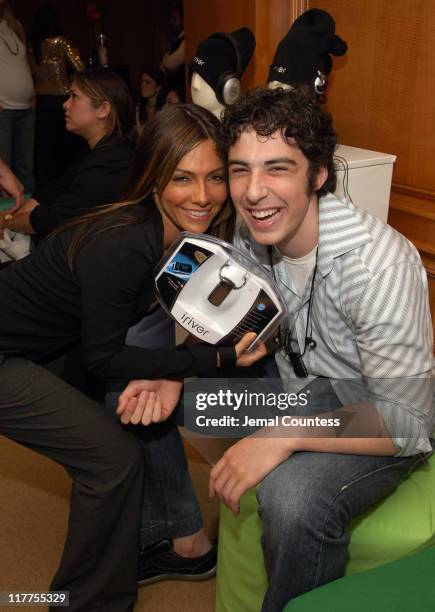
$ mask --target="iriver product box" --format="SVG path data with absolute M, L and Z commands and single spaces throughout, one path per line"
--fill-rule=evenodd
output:
M 265 269 L 238 249 L 226 242 L 210 236 L 192 234 L 183 232 L 180 239 L 174 244 L 156 268 L 155 277 L 158 298 L 164 309 L 187 331 L 207 343 L 215 345 L 229 345 L 237 343 L 244 334 L 251 331 L 258 335 L 250 349 L 260 341 L 265 341 L 275 333 L 280 322 L 287 314 L 287 308 L 275 281 Z

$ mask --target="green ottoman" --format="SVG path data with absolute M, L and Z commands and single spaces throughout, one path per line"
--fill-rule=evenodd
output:
M 354 574 L 401 558 L 435 544 L 435 454 L 426 464 L 422 465 L 389 496 L 353 522 L 351 526 L 351 540 L 346 575 Z M 262 529 L 257 510 L 255 491 L 251 490 L 244 495 L 241 501 L 240 513 L 237 518 L 222 503 L 220 514 L 216 612 L 256 612 L 260 610 L 267 584 L 267 579 L 260 541 Z
M 289 602 L 283 612 L 350 612 L 368 612 L 409 612 L 414 609 L 420 612 L 433 612 L 435 608 L 435 586 L 433 578 L 435 574 L 435 548 L 431 548 L 409 557 L 363 572 L 334 581 L 307 593 Z

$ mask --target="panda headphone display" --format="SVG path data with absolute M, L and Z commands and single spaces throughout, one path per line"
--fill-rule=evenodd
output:
M 240 53 L 237 41 L 230 33 L 216 33 L 210 38 L 226 40 L 231 45 L 236 57 L 236 71 L 227 71 L 222 73 L 219 77 L 215 92 L 217 98 L 220 103 L 226 106 L 234 104 L 241 95 L 241 68 Z
M 191 74 L 197 73 L 212 89 L 217 102 L 224 106 L 229 106 L 235 103 L 241 94 L 241 78 L 250 61 L 255 49 L 255 38 L 251 30 L 247 27 L 243 27 L 231 32 L 215 32 L 199 43 L 195 55 L 188 65 Z
M 347 44 L 335 32 L 335 21 L 329 13 L 320 9 L 313 8 L 302 13 L 293 23 L 285 36 L 278 44 L 269 72 L 268 83 L 276 81 L 293 87 L 302 84 L 310 85 L 318 96 L 322 96 L 326 91 L 328 84 L 328 76 L 333 66 L 331 55 L 340 56 L 346 54 Z

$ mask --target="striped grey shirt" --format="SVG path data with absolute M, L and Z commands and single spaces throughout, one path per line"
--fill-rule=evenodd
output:
M 432 378 L 432 331 L 426 274 L 416 248 L 402 235 L 367 212 L 330 194 L 319 200 L 319 227 L 318 262 L 312 301 L 312 312 L 309 335 L 316 341 L 316 348 L 305 352 L 303 359 L 310 377 L 299 380 L 299 388 L 318 376 L 329 377 L 341 402 L 345 405 L 362 399 L 361 389 L 380 413 L 400 455 L 411 455 L 432 450 L 429 439 L 434 422 Z M 308 280 L 303 297 L 299 297 L 279 253 L 275 250 L 273 256 L 274 274 L 280 282 L 289 310 L 288 328 L 303 353 L 312 276 Z M 241 226 L 235 240 L 236 245 L 245 250 L 270 270 L 270 259 L 266 247 L 255 243 L 245 227 Z M 285 352 L 281 350 L 275 356 L 282 380 L 295 383 L 295 376 Z

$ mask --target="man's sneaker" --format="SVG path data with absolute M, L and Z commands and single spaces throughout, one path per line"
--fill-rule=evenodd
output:
M 214 576 L 216 572 L 217 554 L 217 544 L 213 541 L 211 550 L 199 557 L 182 557 L 172 550 L 172 544 L 170 540 L 163 540 L 151 546 L 141 550 L 139 558 L 138 585 L 142 586 L 165 580 L 182 580 L 199 581 L 208 579 Z

